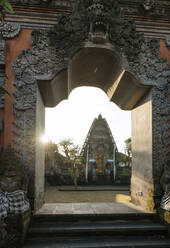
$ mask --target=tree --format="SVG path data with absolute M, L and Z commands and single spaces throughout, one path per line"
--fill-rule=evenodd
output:
M 14 11 L 9 1 L 7 0 L 0 0 L 0 19 L 3 23 L 4 17 L 4 12 L 10 13 L 14 13 Z
M 59 142 L 58 146 L 61 151 L 67 158 L 73 162 L 73 166 L 70 170 L 70 174 L 72 178 L 74 183 L 75 189 L 77 189 L 77 180 L 79 176 L 79 172 L 78 165 L 79 164 L 81 163 L 80 150 L 81 150 L 80 146 L 74 144 L 72 140 L 72 139 L 67 138 L 69 139 L 64 139 Z
M 119 152 L 117 152 L 116 157 L 116 162 L 117 164 L 121 163 L 126 164 L 127 160 L 127 155 L 123 153 Z
M 78 162 L 80 156 L 79 156 L 81 148 L 80 147 L 80 146 L 74 144 L 72 140 L 73 139 L 67 138 L 69 139 L 64 139 L 59 142 L 58 144 L 59 150 L 70 160 L 74 162 L 72 163 Z
M 131 164 L 132 152 L 132 141 L 131 137 L 125 140 L 125 151 L 128 157 L 128 161 L 127 161 L 129 166 L 130 162 Z

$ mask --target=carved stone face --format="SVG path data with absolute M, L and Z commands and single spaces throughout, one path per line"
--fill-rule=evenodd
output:
M 145 9 L 146 10 L 150 10 L 154 5 L 154 0 L 144 0 L 143 2 L 143 6 Z

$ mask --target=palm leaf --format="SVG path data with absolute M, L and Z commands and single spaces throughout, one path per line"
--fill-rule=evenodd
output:
M 10 13 L 14 13 L 14 11 L 11 5 L 8 1 L 9 0 L 4 0 L 2 5 L 6 12 Z
M 4 15 L 3 10 L 4 10 L 8 13 L 14 13 L 14 11 L 9 1 L 7 0 L 0 0 L 0 6 L 2 6 L 2 10 L 0 10 L 0 19 L 3 23 L 4 19 Z

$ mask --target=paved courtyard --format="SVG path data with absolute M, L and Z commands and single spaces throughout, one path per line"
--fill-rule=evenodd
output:
M 48 186 L 45 190 L 45 203 L 67 203 L 94 202 L 92 203 L 99 202 L 130 202 L 131 198 L 130 199 L 129 187 L 123 186 L 79 186 L 77 190 L 75 190 L 74 186 L 60 186 L 56 187 Z
M 116 213 L 114 214 L 133 213 L 150 213 L 140 207 L 136 206 L 130 202 L 131 200 L 129 191 L 129 187 L 107 186 L 92 187 L 90 186 L 82 187 L 78 186 L 78 190 L 74 191 L 74 187 L 69 186 L 60 187 L 47 187 L 45 193 L 45 203 L 42 207 L 36 214 L 111 214 Z

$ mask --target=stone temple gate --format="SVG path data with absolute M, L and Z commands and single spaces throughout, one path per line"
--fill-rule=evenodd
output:
M 3 119 L 11 123 L 8 132 L 4 130 L 8 138 L 4 142 L 4 148 L 10 142 L 23 161 L 30 174 L 30 184 L 29 195 L 36 210 L 43 205 L 44 183 L 44 148 L 41 142 L 41 136 L 44 132 L 45 107 L 54 107 L 61 101 L 68 98 L 69 93 L 78 86 L 93 86 L 98 87 L 106 93 L 109 99 L 118 105 L 122 110 L 132 110 L 132 166 L 131 191 L 132 201 L 148 209 L 153 210 L 154 205 L 158 206 L 164 193 L 170 191 L 170 165 L 169 140 L 170 108 L 169 98 L 170 90 L 170 72 L 167 60 L 158 58 L 159 48 L 159 40 L 146 38 L 142 33 L 136 30 L 135 22 L 123 15 L 121 1 L 109 0 L 105 1 L 99 0 L 71 0 L 72 12 L 70 5 L 57 15 L 57 24 L 47 28 L 44 24 L 40 30 L 20 29 L 18 24 L 6 23 L 0 27 L 3 38 L 2 44 L 6 40 L 7 53 L 6 66 L 13 62 L 12 68 L 14 77 L 10 75 L 11 82 L 7 82 L 7 89 L 12 89 L 13 93 L 12 104 L 8 106 L 9 111 Z M 24 36 L 28 41 L 26 47 L 21 43 Z M 17 43 L 11 39 L 17 35 Z M 11 101 L 8 95 L 4 101 Z M 8 74 L 12 75 L 12 71 L 8 68 Z M 29 39 L 31 31 L 32 44 Z M 18 57 L 17 51 L 22 51 Z M 143 11 L 147 7 L 143 4 Z M 8 115 L 12 112 L 12 118 Z M 13 86 L 9 86 L 13 81 Z M 10 132 L 15 135 L 10 136 Z

